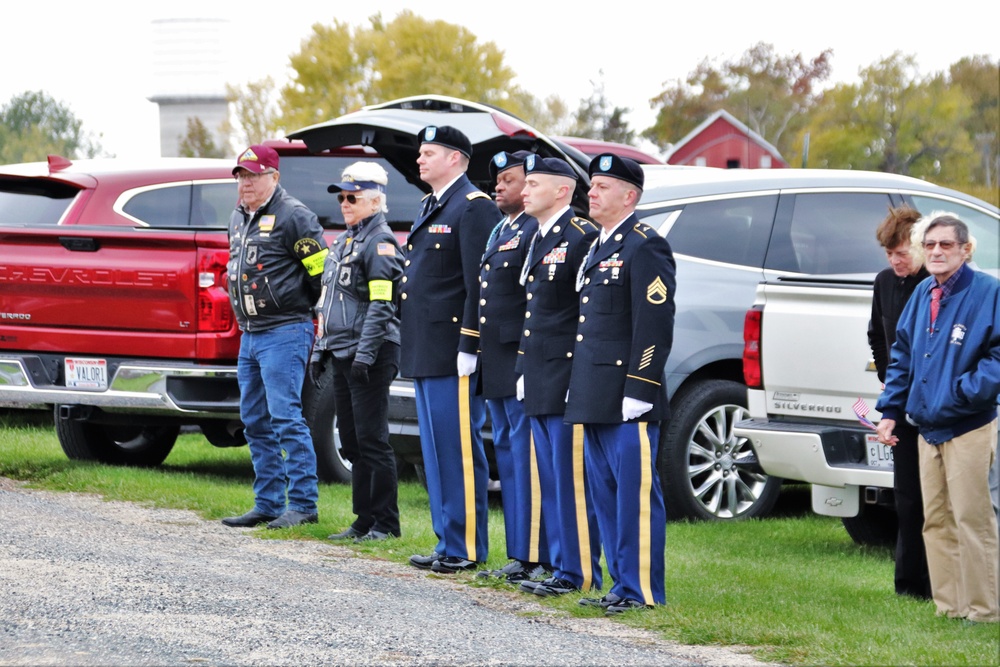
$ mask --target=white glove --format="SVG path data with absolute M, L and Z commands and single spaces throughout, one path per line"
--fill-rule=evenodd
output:
M 457 368 L 459 376 L 470 376 L 475 372 L 477 363 L 477 357 L 475 354 L 460 352 L 459 351 L 457 359 Z
M 524 380 L 523 375 L 517 377 L 518 378 L 516 382 L 516 398 L 519 402 L 524 400 Z
M 654 404 L 630 398 L 626 396 L 623 400 L 622 407 L 623 421 L 629 421 L 639 417 L 652 409 Z

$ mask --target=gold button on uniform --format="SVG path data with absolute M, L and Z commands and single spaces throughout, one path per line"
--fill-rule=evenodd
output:
M 582 299 L 582 303 L 588 303 L 589 301 L 589 296 L 584 296 Z
M 409 266 L 411 262 L 409 261 L 411 260 L 405 260 L 404 265 L 405 266 Z
M 486 299 L 481 299 L 480 304 L 481 306 L 485 306 L 487 302 Z
M 453 316 L 452 321 L 457 323 L 458 322 L 458 318 Z
M 488 272 L 490 270 L 490 266 L 491 265 L 487 264 L 485 265 L 484 266 L 484 270 Z
M 621 366 L 623 364 L 622 360 L 616 360 L 616 364 L 617 366 Z
M 486 317 L 481 317 L 481 323 L 486 323 Z
M 577 341 L 582 341 L 584 338 L 585 337 L 581 334 L 578 334 L 576 338 Z
M 579 322 L 582 323 L 584 323 L 586 319 L 585 316 L 581 315 L 579 318 Z
M 526 319 L 531 317 L 531 313 L 530 311 L 526 311 L 525 316 Z
M 530 330 L 526 329 L 524 331 L 524 336 L 530 336 Z
M 406 292 L 401 294 L 401 299 L 406 300 L 407 296 Z

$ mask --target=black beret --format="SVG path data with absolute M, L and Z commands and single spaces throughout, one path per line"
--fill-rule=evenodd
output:
M 489 164 L 489 170 L 491 178 L 495 181 L 499 174 L 513 167 L 523 166 L 525 159 L 531 153 L 525 150 L 521 150 L 513 153 L 502 151 L 495 154 Z
M 525 170 L 526 174 L 546 174 L 567 177 L 576 180 L 578 176 L 566 161 L 558 158 L 550 157 L 546 158 L 533 154 L 529 154 L 525 159 Z
M 632 159 L 609 153 L 604 153 L 594 158 L 590 163 L 588 172 L 591 178 L 596 175 L 604 175 L 620 179 L 635 185 L 641 190 L 644 185 L 644 173 L 640 165 Z
M 429 143 L 440 145 L 450 149 L 458 151 L 462 153 L 467 157 L 471 158 L 472 152 L 472 144 L 466 135 L 454 127 L 448 126 L 435 126 L 431 125 L 424 128 L 418 135 L 420 144 Z

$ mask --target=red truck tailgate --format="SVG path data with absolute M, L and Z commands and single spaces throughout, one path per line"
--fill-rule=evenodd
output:
M 205 273 L 199 288 L 199 247 L 216 254 L 223 264 L 228 248 L 225 230 L 215 232 L 140 228 L 81 226 L 0 228 L 0 350 L 13 350 L 182 359 L 235 359 L 238 349 L 238 333 L 233 325 L 225 331 L 199 332 L 199 290 L 205 290 Z M 216 287 L 225 295 L 225 284 L 220 282 Z

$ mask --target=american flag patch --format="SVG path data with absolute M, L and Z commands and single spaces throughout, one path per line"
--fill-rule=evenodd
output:
M 391 243 L 378 243 L 377 246 L 377 254 L 381 256 L 395 256 L 395 249 Z
M 859 397 L 856 402 L 851 406 L 860 423 L 873 430 L 877 430 L 875 426 L 871 421 L 867 419 L 866 415 L 870 412 L 870 408 L 864 400 L 863 398 Z

